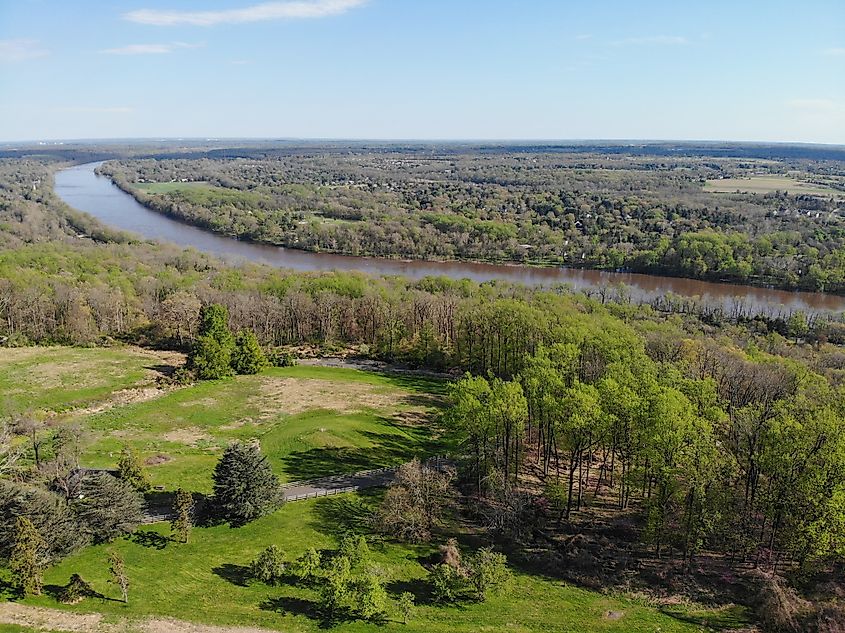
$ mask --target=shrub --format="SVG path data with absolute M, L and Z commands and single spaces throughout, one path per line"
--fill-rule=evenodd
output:
M 362 563 L 369 559 L 369 548 L 366 540 L 364 536 L 358 536 L 347 534 L 342 537 L 339 548 L 339 555 L 347 557 L 353 569 L 357 567 Z
M 319 576 L 321 567 L 321 555 L 315 548 L 310 548 L 296 560 L 293 566 L 293 571 L 300 580 L 304 582 L 312 582 Z
M 468 559 L 469 581 L 474 590 L 476 599 L 480 601 L 486 600 L 489 592 L 498 588 L 505 584 L 510 577 L 510 573 L 507 567 L 507 560 L 504 554 L 497 553 L 488 547 L 479 550 Z
M 279 581 L 283 576 L 285 569 L 285 565 L 282 552 L 276 545 L 270 545 L 259 554 L 257 558 L 252 561 L 250 565 L 250 573 L 251 577 L 266 584 L 273 584 Z
M 429 580 L 431 584 L 432 594 L 435 601 L 439 603 L 453 602 L 457 599 L 463 588 L 464 584 L 464 580 L 455 568 L 446 564 L 439 564 L 433 568 L 429 574 Z
M 289 367 L 296 366 L 298 361 L 295 355 L 291 352 L 276 350 L 270 354 L 269 361 L 272 366 L 277 367 Z
M 76 604 L 85 598 L 97 595 L 91 586 L 78 574 L 74 573 L 71 577 L 68 583 L 59 594 L 58 599 L 62 604 Z

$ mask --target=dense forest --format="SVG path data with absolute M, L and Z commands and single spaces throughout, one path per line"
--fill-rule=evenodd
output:
M 526 556 L 540 557 L 553 572 L 589 586 L 624 587 L 633 572 L 644 583 L 684 592 L 693 577 L 721 598 L 743 591 L 757 570 L 784 575 L 795 589 L 777 584 L 778 595 L 810 595 L 819 609 L 800 613 L 800 630 L 823 630 L 832 610 L 845 555 L 845 325 L 833 319 L 734 319 L 663 310 L 569 291 L 429 278 L 416 282 L 342 273 L 302 274 L 249 265 L 230 267 L 199 253 L 114 236 L 59 203 L 49 187 L 50 160 L 0 160 L 0 341 L 6 345 L 50 344 L 107 345 L 122 342 L 189 351 L 201 328 L 201 308 L 215 304 L 231 332 L 253 332 L 263 348 L 325 354 L 351 349 L 355 354 L 454 375 L 445 423 L 458 440 L 460 477 L 468 518 Z M 290 233 L 304 247 L 398 255 L 515 258 L 523 243 L 534 244 L 537 258 L 549 261 L 565 252 L 583 254 L 585 265 L 633 265 L 664 249 L 645 269 L 747 280 L 756 275 L 794 285 L 815 284 L 812 274 L 839 275 L 840 221 L 827 200 L 796 200 L 785 194 L 720 198 L 719 208 L 709 206 L 698 181 L 725 167 L 708 159 L 692 168 L 663 159 L 633 168 L 631 160 L 577 156 L 578 165 L 557 166 L 571 158 L 529 155 L 521 157 L 308 157 L 295 161 L 140 161 L 107 163 L 106 169 L 121 185 L 187 179 L 212 183 L 214 188 L 138 196 L 167 212 L 247 237 L 284 242 Z M 798 204 L 814 206 L 823 218 L 782 214 Z M 800 253 L 816 272 L 785 265 Z
M 198 226 L 235 237 L 315 251 L 387 257 L 518 262 L 631 271 L 832 292 L 845 291 L 845 220 L 841 215 L 845 170 L 842 161 L 797 159 L 767 160 L 697 156 L 653 156 L 521 149 L 424 146 L 375 150 L 355 147 L 308 148 L 268 156 L 244 152 L 245 156 L 138 159 L 107 162 L 99 169 L 149 207 Z M 780 178 L 785 189 L 751 193 L 712 193 L 704 184 L 728 179 L 766 176 Z M 800 181 L 823 187 L 808 193 L 787 193 L 788 184 Z

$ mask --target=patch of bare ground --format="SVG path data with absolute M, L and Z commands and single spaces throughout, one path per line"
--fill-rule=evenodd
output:
M 202 441 L 207 441 L 213 438 L 199 427 L 193 426 L 191 427 L 182 428 L 172 430 L 164 434 L 161 438 L 168 442 L 181 443 L 190 446 L 196 446 Z
M 108 400 L 86 407 L 75 409 L 71 411 L 71 415 L 89 415 L 99 413 L 113 408 L 118 406 L 122 406 L 154 399 L 159 397 L 168 391 L 151 385 L 147 387 L 138 387 L 125 389 L 114 392 Z
M 0 604 L 0 623 L 29 627 L 41 631 L 52 631 L 64 633 L 238 633 L 271 633 L 268 629 L 253 627 L 225 627 L 201 624 L 171 619 L 153 618 L 142 620 L 133 620 L 123 619 L 116 622 L 104 622 L 101 614 L 71 613 L 56 609 L 38 607 L 11 602 Z
M 398 393 L 379 387 L 362 383 L 336 382 L 319 379 L 308 379 L 269 377 L 264 376 L 261 381 L 261 394 L 252 399 L 251 404 L 255 405 L 261 417 L 274 415 L 280 412 L 291 414 L 296 414 L 315 409 L 327 409 L 343 413 L 350 413 L 366 409 L 384 410 L 395 406 L 402 400 Z

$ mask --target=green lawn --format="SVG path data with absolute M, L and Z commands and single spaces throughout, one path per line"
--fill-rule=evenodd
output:
M 166 540 L 168 529 L 161 525 L 146 529 L 147 538 L 124 539 L 109 546 L 93 546 L 53 567 L 45 577 L 46 595 L 25 602 L 54 608 L 60 606 L 52 596 L 75 573 L 79 573 L 109 600 L 89 599 L 78 605 L 61 607 L 75 611 L 93 611 L 136 618 L 156 615 L 223 625 L 256 625 L 288 632 L 318 631 L 322 624 L 317 608 L 317 590 L 292 583 L 272 588 L 246 580 L 245 567 L 260 550 L 273 542 L 279 546 L 290 561 L 311 546 L 328 550 L 337 546 L 337 533 L 347 529 L 363 530 L 365 516 L 379 495 L 348 495 L 288 504 L 274 514 L 237 530 L 224 526 L 194 529 L 190 545 L 175 544 Z M 425 568 L 420 561 L 437 549 L 434 545 L 410 546 L 373 540 L 373 561 L 384 570 L 389 593 L 394 596 L 403 591 L 415 593 L 419 607 L 408 627 L 392 620 L 382 627 L 348 618 L 335 626 L 337 631 L 485 631 L 648 632 L 677 633 L 703 630 L 690 616 L 721 619 L 722 613 L 691 614 L 681 610 L 669 615 L 644 605 L 569 586 L 557 581 L 517 570 L 508 588 L 485 602 L 443 607 L 430 604 Z M 129 605 L 115 600 L 119 593 L 107 581 L 106 553 L 113 549 L 123 554 L 131 581 Z
M 785 191 L 792 194 L 799 194 L 829 196 L 827 195 L 844 196 L 843 192 L 823 185 L 805 182 L 786 176 L 753 176 L 746 178 L 731 178 L 711 180 L 706 181 L 704 188 L 705 191 L 716 193 L 734 193 L 738 191 L 744 193 L 770 193 L 776 191 Z
M 26 412 L 60 412 L 97 403 L 108 398 L 116 390 L 153 383 L 156 374 L 154 367 L 162 362 L 159 354 L 134 348 L 74 348 L 52 347 L 0 348 L 0 414 L 12 414 Z
M 156 463 L 149 470 L 153 483 L 170 489 L 181 486 L 200 491 L 210 491 L 211 473 L 222 450 L 230 441 L 257 438 L 276 471 L 284 480 L 298 480 L 400 463 L 416 455 L 427 456 L 443 449 L 431 427 L 440 400 L 428 394 L 432 381 L 399 379 L 345 369 L 300 366 L 266 371 L 258 376 L 241 376 L 219 381 L 197 383 L 155 399 L 115 408 L 88 417 L 85 423 L 96 437 L 82 456 L 85 465 L 103 467 L 113 465 L 122 446 L 129 446 L 143 459 Z
M 184 191 L 199 188 L 209 188 L 213 186 L 209 183 L 202 180 L 197 182 L 178 182 L 132 183 L 132 187 L 150 193 L 164 193 L 176 191 Z
M 247 191 L 216 186 L 206 182 L 169 182 L 165 183 L 132 183 L 133 187 L 146 193 L 162 195 L 199 205 L 208 206 L 216 206 L 228 204 L 235 204 L 243 208 L 257 207 L 262 204 L 272 204 L 272 199 L 265 195 L 254 191 Z

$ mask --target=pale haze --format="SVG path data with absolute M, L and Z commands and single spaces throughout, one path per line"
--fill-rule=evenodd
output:
M 638 2 L 335 0 L 309 0 L 256 3 L 242 0 L 156 0 L 96 1 L 2 0 L 0 10 L 0 141 L 97 138 L 252 137 L 412 139 L 690 139 L 845 143 L 845 3 L 840 1 L 776 2 Z

